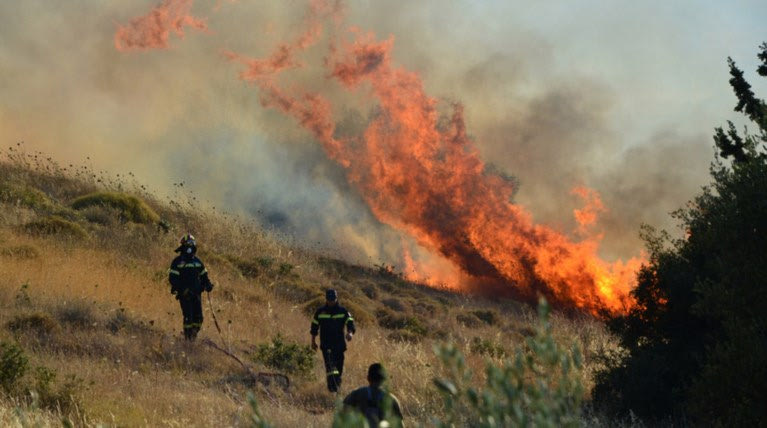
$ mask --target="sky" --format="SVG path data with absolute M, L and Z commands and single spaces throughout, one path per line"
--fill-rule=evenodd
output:
M 441 0 L 389 1 L 360 0 L 346 3 L 346 23 L 394 40 L 393 63 L 418 73 L 430 95 L 446 102 L 464 105 L 468 130 L 484 161 L 521 183 L 515 198 L 540 222 L 572 235 L 575 228 L 572 212 L 582 202 L 570 192 L 574 186 L 586 186 L 599 192 L 606 208 L 598 227 L 604 235 L 601 252 L 607 260 L 636 256 L 642 247 L 638 229 L 643 222 L 674 231 L 675 221 L 667 214 L 685 204 L 708 182 L 708 167 L 713 157 L 712 130 L 729 120 L 744 123 L 732 110 L 736 102 L 728 84 L 727 56 L 734 58 L 762 98 L 767 87 L 755 74 L 757 46 L 767 39 L 763 24 L 767 19 L 767 1 L 600 1 L 558 2 Z M 312 136 L 291 119 L 261 104 L 258 91 L 238 78 L 241 68 L 223 58 L 226 49 L 254 57 L 268 55 L 280 42 L 297 36 L 306 13 L 307 1 L 194 0 L 190 14 L 207 20 L 207 31 L 185 28 L 183 38 L 172 33 L 167 50 L 118 52 L 113 38 L 117 29 L 159 4 L 152 0 L 73 0 L 65 2 L 27 0 L 0 3 L 0 139 L 5 147 L 24 140 L 26 150 L 41 150 L 64 162 L 88 163 L 115 173 L 131 172 L 160 193 L 170 191 L 180 180 L 213 205 L 257 216 L 262 222 L 309 244 L 332 248 L 360 262 L 399 264 L 402 246 L 400 233 L 379 222 L 336 164 L 329 160 Z M 335 113 L 339 123 L 352 127 L 371 113 L 357 100 L 332 87 L 323 72 L 321 49 L 307 51 L 301 59 L 307 66 L 290 74 L 291 84 L 326 92 L 344 108 Z

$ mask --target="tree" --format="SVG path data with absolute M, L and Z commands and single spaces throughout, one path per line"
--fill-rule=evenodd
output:
M 611 319 L 609 325 L 620 337 L 628 357 L 613 362 L 613 367 L 599 376 L 594 399 L 612 412 L 632 411 L 644 419 L 683 418 L 706 424 L 755 425 L 766 420 L 767 384 L 767 222 L 767 155 L 764 150 L 767 142 L 767 104 L 756 97 L 741 71 L 732 59 L 728 58 L 732 87 L 738 100 L 735 110 L 744 114 L 756 127 L 757 133 L 739 132 L 730 121 L 726 130 L 717 127 L 713 138 L 719 153 L 711 168 L 713 183 L 685 207 L 674 213 L 686 232 L 685 239 L 671 240 L 668 234 L 645 226 L 643 233 L 650 255 L 649 263 L 640 270 L 637 287 L 632 293 L 638 304 L 628 314 Z M 767 42 L 760 46 L 758 74 L 767 77 L 767 46 Z

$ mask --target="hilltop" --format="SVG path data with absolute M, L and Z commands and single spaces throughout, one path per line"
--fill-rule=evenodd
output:
M 512 300 L 468 296 L 409 282 L 386 265 L 358 266 L 281 236 L 261 226 L 258 220 L 203 207 L 194 197 L 177 189 L 176 197 L 163 199 L 151 193 L 134 176 L 114 176 L 82 166 L 64 166 L 40 153 L 26 153 L 19 145 L 3 152 L 0 163 L 0 339 L 17 364 L 3 367 L 3 398 L 0 407 L 0 424 L 58 425 L 63 417 L 77 424 L 217 426 L 248 425 L 253 411 L 246 397 L 252 391 L 264 417 L 277 426 L 330 426 L 336 398 L 325 391 L 321 356 L 308 350 L 310 315 L 321 302 L 324 288 L 334 287 L 358 323 L 358 332 L 347 351 L 343 393 L 365 383 L 365 371 L 370 362 L 381 361 L 389 368 L 393 392 L 400 398 L 408 421 L 426 423 L 445 406 L 432 380 L 443 375 L 443 368 L 433 350 L 435 345 L 451 343 L 466 356 L 466 365 L 475 373 L 474 384 L 483 383 L 485 362 L 501 363 L 537 331 L 536 309 Z M 181 311 L 169 292 L 167 270 L 179 237 L 188 231 L 195 235 L 215 288 L 204 304 L 205 320 L 198 342 L 186 344 L 181 333 Z M 552 334 L 557 343 L 580 348 L 584 363 L 576 374 L 588 399 L 602 355 L 617 352 L 616 341 L 593 317 L 552 314 Z M 254 370 L 288 375 L 289 384 L 272 377 L 254 379 L 233 359 L 208 344 L 228 348 Z M 223 333 L 219 334 L 214 324 L 211 307 Z M 15 380 L 20 365 L 28 368 Z

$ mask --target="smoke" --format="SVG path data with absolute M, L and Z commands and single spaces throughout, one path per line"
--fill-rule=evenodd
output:
M 129 25 L 119 27 L 115 34 L 115 47 L 121 51 L 157 49 L 165 49 L 169 47 L 169 41 L 170 33 L 173 32 L 181 38 L 184 38 L 184 27 L 188 26 L 199 30 L 206 30 L 207 27 L 204 20 L 196 18 L 188 14 L 193 2 L 192 0 L 164 0 L 163 3 L 153 9 L 146 15 L 131 20 Z
M 329 87 L 322 57 L 326 41 L 305 30 L 312 18 L 304 2 L 138 1 L 133 2 L 74 0 L 68 2 L 30 1 L 0 3 L 0 136 L 6 145 L 25 140 L 28 147 L 51 153 L 64 162 L 81 162 L 88 155 L 97 166 L 118 172 L 131 171 L 162 191 L 181 179 L 216 206 L 249 212 L 308 243 L 342 249 L 342 255 L 364 262 L 411 263 L 434 265 L 433 256 L 376 219 L 343 170 L 293 119 L 263 105 L 263 95 L 238 78 L 238 66 L 221 60 L 222 52 L 237 52 L 244 58 L 266 58 L 282 44 L 290 45 L 281 61 L 272 61 L 273 83 L 323 93 L 327 100 L 346 109 L 334 111 L 334 138 L 357 134 L 379 114 L 371 100 L 351 99 L 341 88 Z M 348 5 L 347 20 L 384 37 L 394 36 L 390 60 L 423 76 L 426 93 L 463 103 L 468 134 L 477 142 L 478 156 L 521 183 L 513 198 L 529 208 L 535 220 L 565 231 L 578 231 L 572 210 L 582 208 L 583 200 L 569 192 L 577 184 L 597 190 L 606 208 L 590 231 L 603 234 L 603 254 L 609 258 L 634 256 L 641 245 L 637 233 L 640 222 L 668 225 L 667 212 L 685 203 L 705 181 L 711 143 L 706 131 L 717 124 L 731 103 L 723 60 L 730 52 L 713 52 L 709 70 L 721 65 L 722 77 L 717 76 L 716 110 L 679 110 L 651 103 L 648 93 L 665 92 L 641 80 L 635 93 L 610 78 L 621 71 L 607 55 L 601 63 L 599 53 L 618 44 L 609 40 L 586 49 L 568 43 L 563 35 L 573 24 L 556 31 L 539 23 L 561 16 L 532 6 L 431 1 L 421 2 L 391 1 Z M 116 37 L 122 31 L 140 29 L 150 10 L 184 4 L 163 20 L 156 37 Z M 666 116 L 664 121 L 648 122 L 625 117 L 627 109 L 639 116 Z M 653 28 L 659 39 L 676 31 L 670 28 Z M 678 58 L 658 45 L 657 58 Z M 267 104 L 280 102 L 278 95 L 267 93 Z M 331 4 L 323 16 L 335 16 L 337 5 Z M 686 78 L 668 78 L 682 89 Z M 114 46 L 138 48 L 124 54 Z M 607 34 L 621 24 L 617 23 L 601 30 Z

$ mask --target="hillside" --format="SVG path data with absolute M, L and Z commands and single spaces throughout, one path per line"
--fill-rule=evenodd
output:
M 175 198 L 162 199 L 148 192 L 134 177 L 113 177 L 87 167 L 63 166 L 39 153 L 26 153 L 20 145 L 4 151 L 0 160 L 0 335 L 5 347 L 15 344 L 29 360 L 27 374 L 2 392 L 0 424 L 58 424 L 63 416 L 78 425 L 155 426 L 247 426 L 252 411 L 245 396 L 252 390 L 264 417 L 277 426 L 330 426 L 336 399 L 325 390 L 321 355 L 308 352 L 310 315 L 321 302 L 324 288 L 334 287 L 358 323 L 358 332 L 347 351 L 343 393 L 365 383 L 366 367 L 377 360 L 389 368 L 393 391 L 400 399 L 408 422 L 427 423 L 442 410 L 443 402 L 432 381 L 443 374 L 433 346 L 453 342 L 466 357 L 467 366 L 475 373 L 474 384 L 482 383 L 487 359 L 499 363 L 535 332 L 537 317 L 534 308 L 509 300 L 465 296 L 409 282 L 385 266 L 356 266 L 264 230 L 257 220 L 230 215 L 201 205 L 179 186 Z M 179 306 L 169 293 L 167 270 L 179 237 L 188 231 L 195 235 L 215 288 L 204 304 L 205 321 L 197 343 L 183 341 Z M 582 350 L 584 365 L 577 374 L 588 398 L 600 357 L 615 350 L 615 341 L 598 321 L 586 316 L 556 315 L 551 318 L 554 338 L 564 346 L 576 345 Z M 210 342 L 230 349 L 256 371 L 285 373 L 291 381 L 287 386 L 270 378 L 254 381 L 235 360 L 210 346 Z M 211 306 L 224 334 L 220 335 L 213 322 Z M 37 400 L 29 399 L 29 390 L 37 391 Z

